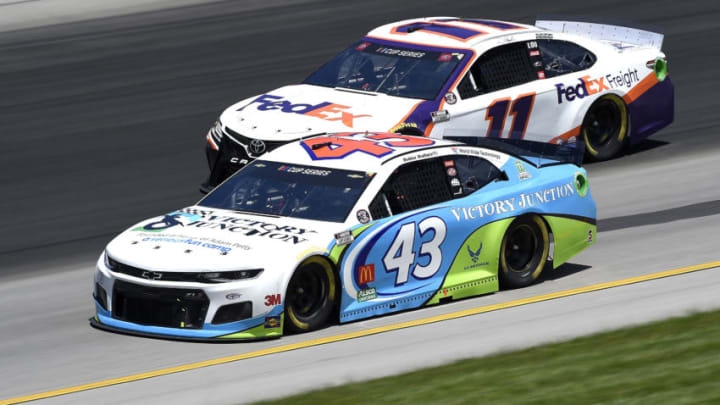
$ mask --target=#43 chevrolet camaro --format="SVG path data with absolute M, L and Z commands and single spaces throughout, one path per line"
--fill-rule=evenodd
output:
M 554 143 L 570 142 L 578 138 L 586 142 L 586 152 L 592 159 L 603 160 L 617 155 L 628 142 L 637 142 L 673 122 L 674 92 L 661 46 L 664 35 L 650 31 L 611 25 L 541 19 L 534 26 L 490 20 L 434 17 L 396 22 L 376 28 L 311 74 L 302 83 L 283 87 L 241 101 L 226 109 L 207 135 L 206 153 L 211 173 L 200 189 L 206 192 L 238 169 L 263 153 L 285 143 L 310 134 L 362 130 L 393 132 L 439 138 L 458 136 L 479 136 L 523 139 Z
M 519 287 L 530 285 L 547 266 L 557 267 L 596 241 L 596 211 L 585 170 L 577 165 L 583 150 L 565 145 L 536 144 L 545 148 L 542 154 L 508 145 L 493 147 L 480 145 L 482 138 L 467 138 L 468 143 L 388 133 L 365 132 L 317 136 L 292 142 L 262 156 L 237 172 L 193 206 L 135 224 L 110 242 L 98 261 L 94 279 L 95 314 L 90 324 L 103 329 L 187 339 L 244 339 L 282 336 L 283 331 L 311 331 L 334 321 L 345 322 L 497 291 L 500 286 Z

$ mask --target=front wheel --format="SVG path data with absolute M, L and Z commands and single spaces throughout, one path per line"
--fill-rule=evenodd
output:
M 305 261 L 294 273 L 288 285 L 285 304 L 286 320 L 285 327 L 288 332 L 304 332 L 318 329 L 326 325 L 335 308 L 338 292 L 336 286 L 336 280 L 331 264 L 321 257 L 314 257 Z
M 593 103 L 585 116 L 581 129 L 581 134 L 586 146 L 587 157 L 595 161 L 602 161 L 616 157 L 623 149 L 627 141 L 629 129 L 629 123 L 627 107 L 619 95 L 609 94 L 599 98 Z
M 547 260 L 549 252 L 549 236 L 547 227 L 544 221 L 537 215 L 517 217 L 510 225 L 504 236 L 501 244 L 499 274 L 501 282 L 504 286 L 512 288 L 524 287 L 533 283 L 540 275 Z

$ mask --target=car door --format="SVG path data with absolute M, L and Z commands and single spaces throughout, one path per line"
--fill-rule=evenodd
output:
M 456 256 L 474 254 L 477 261 L 483 248 L 476 246 L 466 249 L 463 244 L 467 236 L 474 232 L 478 224 L 459 219 L 453 212 L 454 205 L 500 175 L 500 171 L 483 159 L 484 165 L 468 165 L 464 160 L 456 166 L 456 157 L 446 156 L 409 162 L 395 170 L 372 201 L 369 210 L 373 220 L 388 219 L 365 230 L 345 253 L 341 265 L 344 293 L 342 298 L 340 319 L 344 322 L 399 310 L 419 307 L 433 299 L 442 286 L 450 269 L 456 264 L 461 266 Z M 463 269 L 467 275 L 463 280 L 477 279 L 481 273 L 473 274 Z M 473 167 L 477 174 L 459 173 L 460 165 L 463 169 Z M 481 264 L 490 270 L 490 260 L 481 260 Z
M 446 123 L 443 137 L 452 136 L 480 136 L 535 140 L 547 142 L 553 138 L 567 125 L 558 120 L 561 110 L 556 98 L 556 87 L 547 78 L 538 40 L 529 39 L 496 46 L 488 50 L 477 59 L 456 88 L 460 98 L 456 104 L 447 106 L 450 120 Z

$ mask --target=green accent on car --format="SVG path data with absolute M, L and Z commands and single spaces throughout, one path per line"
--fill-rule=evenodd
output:
M 660 82 L 664 81 L 667 76 L 668 72 L 668 68 L 667 63 L 663 58 L 656 58 L 654 65 L 654 72 L 656 77 Z
M 140 226 L 135 228 L 134 228 L 130 231 L 135 231 L 152 233 L 156 233 L 164 231 L 166 229 L 148 230 L 143 227 L 144 226 Z
M 596 226 L 588 222 L 578 219 L 559 216 L 545 215 L 542 217 L 547 221 L 553 235 L 554 246 L 553 257 L 553 268 L 556 268 L 577 254 L 581 251 L 595 243 L 597 231 Z
M 283 335 L 284 318 L 284 314 L 280 314 L 280 326 L 273 328 L 266 328 L 264 323 L 246 330 L 227 335 L 219 336 L 218 339 L 251 339 L 271 337 L 279 337 Z
M 465 240 L 457 253 L 441 287 L 426 304 L 428 305 L 435 304 L 446 298 L 458 299 L 498 291 L 499 287 L 497 274 L 500 251 L 503 237 L 510 224 L 515 218 L 508 218 L 489 223 L 476 230 Z
M 576 172 L 574 176 L 574 180 L 575 186 L 577 192 L 580 197 L 584 197 L 587 195 L 589 188 L 589 183 L 586 175 L 582 172 Z
M 332 249 L 328 256 L 328 257 L 334 265 L 338 265 L 338 261 L 342 254 L 351 244 L 339 246 L 336 244 Z M 363 232 L 374 224 L 370 223 L 368 224 L 362 225 L 352 230 L 353 237 L 356 238 L 359 234 Z

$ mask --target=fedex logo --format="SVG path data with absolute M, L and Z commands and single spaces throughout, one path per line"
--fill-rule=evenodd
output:
M 564 99 L 569 102 L 602 92 L 612 88 L 623 87 L 630 88 L 639 81 L 637 69 L 632 70 L 628 68 L 627 72 L 620 71 L 618 74 L 608 74 L 603 77 L 593 79 L 589 76 L 584 76 L 578 79 L 579 83 L 576 85 L 571 85 L 566 87 L 561 83 L 555 84 L 557 92 L 558 105 L 562 103 Z
M 259 96 L 246 105 L 238 109 L 239 112 L 252 104 L 258 104 L 257 109 L 261 111 L 275 110 L 279 110 L 284 113 L 293 113 L 310 116 L 328 121 L 340 121 L 346 126 L 352 128 L 355 118 L 372 117 L 368 114 L 353 114 L 345 110 L 352 107 L 334 103 L 326 102 L 322 102 L 314 105 L 305 103 L 294 104 L 280 96 L 275 96 L 268 94 L 264 94 Z
M 579 79 L 578 85 L 572 86 L 566 87 L 561 83 L 555 85 L 557 90 L 558 104 L 563 103 L 563 98 L 570 102 L 574 101 L 576 98 L 581 99 L 589 95 L 599 93 L 605 90 L 609 90 L 609 88 L 605 82 L 605 78 L 601 77 L 598 79 L 591 79 L 590 76 L 585 76 Z

